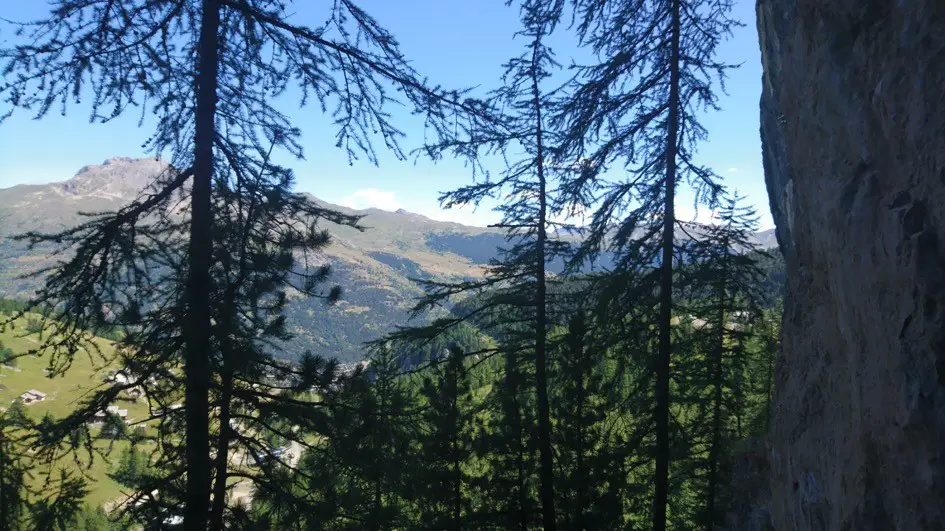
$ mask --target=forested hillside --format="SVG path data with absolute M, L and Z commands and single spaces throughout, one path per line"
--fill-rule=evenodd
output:
M 718 57 L 721 44 L 738 25 L 726 0 L 521 0 L 507 3 L 515 21 L 496 78 L 470 89 L 438 86 L 403 53 L 398 40 L 354 0 L 317 4 L 318 16 L 295 13 L 303 3 L 271 0 L 176 0 L 109 2 L 60 0 L 48 14 L 27 24 L 11 23 L 16 44 L 0 43 L 0 121 L 23 112 L 40 119 L 55 110 L 68 116 L 85 97 L 94 123 L 141 111 L 157 118 L 142 147 L 148 159 L 114 158 L 83 168 L 69 181 L 0 189 L 0 310 L 4 410 L 0 416 L 0 529 L 373 530 L 556 529 L 717 529 L 731 523 L 732 508 L 756 507 L 767 463 L 765 436 L 771 416 L 786 267 L 754 208 L 698 155 L 730 65 Z M 298 192 L 296 167 L 313 141 L 342 151 L 350 163 L 407 163 L 411 158 L 464 164 L 470 175 L 438 196 L 444 209 L 492 203 L 499 221 L 488 229 L 443 223 L 404 211 L 350 210 Z M 705 225 L 680 219 L 684 200 L 713 214 Z M 584 62 L 562 61 L 555 51 L 563 44 Z M 285 112 L 286 99 L 314 113 Z
M 333 241 L 318 260 L 332 265 L 331 282 L 342 287 L 343 291 L 337 303 L 331 306 L 289 293 L 290 303 L 286 310 L 293 336 L 289 343 L 280 347 L 280 356 L 296 360 L 306 349 L 349 362 L 363 358 L 363 343 L 378 339 L 396 327 L 408 324 L 409 312 L 422 292 L 414 280 L 480 278 L 489 261 L 497 257 L 497 249 L 509 245 L 499 229 L 474 227 L 437 221 L 404 211 L 391 212 L 377 209 L 358 211 L 312 199 L 334 210 L 362 217 L 363 231 L 327 223 Z M 11 238 L 31 230 L 55 232 L 82 222 L 81 213 L 115 210 L 136 197 L 167 167 L 166 163 L 152 159 L 112 158 L 101 164 L 82 167 L 73 178 L 61 182 L 42 185 L 23 185 L 0 190 L 0 297 L 26 299 L 42 284 L 42 277 L 23 277 L 54 263 L 49 245 L 28 249 L 28 242 Z M 774 248 L 773 231 L 764 231 L 752 239 L 761 249 Z M 561 273 L 563 262 L 549 264 L 549 270 Z M 680 230 L 677 236 L 682 240 L 689 236 Z M 597 266 L 613 266 L 605 261 Z

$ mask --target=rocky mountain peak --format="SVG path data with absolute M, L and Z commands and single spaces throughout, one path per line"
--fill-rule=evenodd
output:
M 101 165 L 89 165 L 80 169 L 72 179 L 60 183 L 61 190 L 67 194 L 76 195 L 85 195 L 121 199 L 132 199 L 152 182 L 154 178 L 160 174 L 168 168 L 168 163 L 158 158 L 146 158 L 114 157 L 106 160 Z

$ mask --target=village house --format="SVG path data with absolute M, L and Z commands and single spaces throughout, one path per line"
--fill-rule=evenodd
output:
M 47 396 L 46 394 L 34 389 L 31 389 L 19 396 L 23 400 L 24 404 L 30 404 L 35 402 L 39 402 L 45 400 Z
M 139 387 L 135 387 L 124 390 L 126 397 L 133 401 L 136 401 L 144 395 L 143 389 Z
M 120 409 L 116 406 L 113 405 L 106 408 L 106 412 L 114 414 L 118 416 L 124 420 L 127 419 L 128 413 L 128 409 Z
M 152 415 L 155 417 L 162 417 L 167 416 L 182 408 L 183 404 L 179 403 L 177 404 L 172 404 L 166 408 L 162 408 L 152 411 Z
M 133 380 L 132 376 L 123 370 L 111 370 L 103 377 L 103 381 L 107 383 L 115 383 L 121 385 L 126 385 L 132 382 Z
M 120 418 L 127 423 L 128 421 L 128 409 L 119 409 L 118 406 L 111 405 L 106 408 L 106 410 L 96 412 L 92 424 L 95 425 L 103 422 L 107 414 L 110 413 L 116 415 Z

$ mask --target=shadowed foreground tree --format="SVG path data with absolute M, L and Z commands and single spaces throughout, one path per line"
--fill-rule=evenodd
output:
M 568 324 L 567 330 L 559 342 L 552 399 L 552 411 L 556 426 L 553 439 L 559 461 L 556 465 L 555 473 L 557 484 L 556 493 L 561 501 L 557 507 L 563 527 L 570 530 L 617 529 L 623 527 L 624 511 L 624 500 L 627 494 L 626 442 L 616 427 L 614 411 L 619 411 L 615 399 L 618 394 L 610 392 L 614 372 L 603 351 L 588 331 L 584 309 L 578 309 Z
M 451 135 L 464 117 L 478 116 L 478 105 L 459 101 L 460 95 L 427 87 L 401 54 L 396 41 L 351 0 L 341 0 L 328 6 L 324 25 L 312 28 L 289 20 L 289 3 L 273 0 L 166 0 L 129 2 L 57 0 L 48 18 L 21 26 L 23 44 L 0 51 L 4 80 L 0 85 L 0 96 L 9 108 L 4 117 L 21 108 L 42 117 L 56 107 L 65 113 L 70 105 L 90 100 L 92 122 L 105 122 L 133 109 L 156 116 L 155 132 L 144 145 L 155 153 L 171 152 L 173 168 L 157 178 L 150 191 L 116 213 L 94 214 L 88 222 L 58 234 L 28 234 L 23 237 L 33 244 L 54 243 L 62 262 L 43 273 L 48 281 L 30 304 L 57 308 L 41 351 L 47 355 L 53 376 L 67 370 L 78 346 L 103 359 L 106 355 L 91 342 L 91 332 L 119 327 L 130 330 L 124 362 L 133 366 L 137 387 L 156 377 L 177 376 L 169 381 L 184 384 L 185 440 L 174 442 L 183 452 L 183 466 L 167 463 L 164 477 L 151 486 L 167 489 L 185 477 L 185 526 L 190 529 L 206 529 L 209 514 L 211 417 L 219 411 L 209 396 L 216 380 L 214 362 L 227 354 L 214 338 L 214 327 L 222 327 L 227 313 L 213 297 L 226 282 L 214 265 L 222 259 L 213 220 L 228 208 L 226 191 L 252 188 L 262 201 L 280 203 L 292 180 L 269 160 L 273 149 L 301 158 L 300 132 L 278 108 L 277 101 L 292 85 L 300 90 L 304 104 L 313 96 L 337 125 L 337 144 L 353 159 L 362 154 L 376 162 L 372 140 L 379 139 L 400 157 L 399 133 L 386 109 L 402 102 L 423 116 L 436 135 Z M 113 386 L 96 391 L 75 414 L 54 424 L 39 455 L 51 462 L 62 456 L 55 443 L 114 399 L 123 387 Z M 353 225 L 354 219 L 322 210 L 306 223 L 320 220 Z M 166 398 L 173 394 L 166 383 L 161 390 L 145 389 Z M 272 294 L 293 286 L 286 283 L 265 290 Z M 292 211 L 270 212 L 273 220 Z
M 25 417 L 21 402 L 17 399 L 8 409 L 0 414 L 0 531 L 11 531 L 20 529 L 23 516 L 26 511 L 26 472 L 21 455 L 24 451 L 16 442 L 18 438 L 16 432 L 23 428 Z
M 422 487 L 410 483 L 420 465 L 415 450 L 418 410 L 415 392 L 400 375 L 396 360 L 388 349 L 375 351 L 367 371 L 360 371 L 332 386 L 328 393 L 323 414 L 319 416 L 321 440 L 302 455 L 299 465 L 293 469 L 283 468 L 276 471 L 280 480 L 262 484 L 243 523 L 250 529 L 361 530 L 417 529 L 414 492 Z
M 525 530 L 532 528 L 539 504 L 536 490 L 537 454 L 535 402 L 532 390 L 534 378 L 532 367 L 519 352 L 511 351 L 501 356 L 502 370 L 498 372 L 484 406 L 490 417 L 479 430 L 475 439 L 476 453 L 489 467 L 474 479 L 481 500 L 475 517 L 481 528 L 489 528 Z
M 420 510 L 419 519 L 425 529 L 458 531 L 468 527 L 471 505 L 468 495 L 469 487 L 469 478 L 466 470 L 472 454 L 472 431 L 474 414 L 468 369 L 464 353 L 458 346 L 446 350 L 444 361 L 436 367 L 434 374 L 424 377 L 420 385 L 419 394 L 425 401 L 420 430 L 418 451 L 420 459 L 414 476 L 418 493 L 417 504 Z
M 499 251 L 499 258 L 491 262 L 485 280 L 460 283 L 423 282 L 427 295 L 415 309 L 420 312 L 462 294 L 478 293 L 477 306 L 466 316 L 438 320 L 424 332 L 409 332 L 396 335 L 401 338 L 445 331 L 468 319 L 475 319 L 477 326 L 487 332 L 501 328 L 501 340 L 495 352 L 514 357 L 513 366 L 533 356 L 537 434 L 539 490 L 543 529 L 554 530 L 556 526 L 550 415 L 547 336 L 551 326 L 547 263 L 567 252 L 567 246 L 548 232 L 554 225 L 548 199 L 554 191 L 552 156 L 557 134 L 547 129 L 545 114 L 553 94 L 544 87 L 558 65 L 545 40 L 555 29 L 560 8 L 549 7 L 541 0 L 529 0 L 520 5 L 521 30 L 516 35 L 526 39 L 526 51 L 506 64 L 501 86 L 489 98 L 497 108 L 498 121 L 470 131 L 467 137 L 428 145 L 425 150 L 434 160 L 447 153 L 470 160 L 474 168 L 481 168 L 482 159 L 495 156 L 506 156 L 507 166 L 495 180 L 487 173 L 481 181 L 443 194 L 440 201 L 447 208 L 480 203 L 487 198 L 502 199 L 502 204 L 495 209 L 502 214 L 502 220 L 494 226 L 505 230 L 508 247 Z M 523 392 L 530 387 L 518 382 L 514 392 Z M 503 415 L 507 419 L 515 419 L 516 415 Z M 521 527 L 528 517 L 522 516 Z M 528 403 L 514 397 L 515 402 Z
M 562 185 L 562 200 L 571 207 L 596 208 L 584 244 L 571 267 L 577 267 L 606 249 L 616 254 L 616 270 L 658 269 L 648 279 L 659 298 L 655 311 L 658 342 L 654 365 L 655 426 L 656 438 L 653 513 L 653 529 L 661 531 L 666 528 L 673 430 L 671 424 L 673 364 L 672 331 L 677 221 L 675 213 L 675 195 L 679 182 L 687 182 L 695 188 L 697 200 L 713 205 L 721 188 L 714 173 L 694 161 L 695 146 L 707 134 L 698 121 L 702 110 L 715 107 L 714 81 L 722 79 L 727 66 L 715 60 L 716 47 L 735 24 L 728 18 L 731 0 L 573 0 L 579 41 L 590 49 L 601 62 L 578 68 L 573 88 L 552 122 L 568 134 L 560 143 L 560 160 L 578 164 L 584 170 Z M 610 177 L 624 171 L 626 179 Z
M 736 442 L 745 437 L 749 370 L 752 363 L 748 342 L 755 330 L 754 323 L 760 319 L 761 283 L 762 273 L 755 259 L 759 255 L 751 238 L 758 228 L 754 211 L 738 205 L 739 197 L 725 197 L 713 224 L 701 227 L 701 233 L 686 245 L 687 264 L 681 272 L 681 284 L 688 288 L 693 302 L 686 307 L 691 321 L 689 343 L 679 362 L 686 374 L 680 382 L 680 401 L 689 403 L 692 412 L 688 417 L 696 419 L 687 426 L 689 439 L 695 450 L 691 456 L 690 480 L 702 497 L 693 519 L 710 531 L 722 522 L 722 503 L 730 475 L 722 469 Z

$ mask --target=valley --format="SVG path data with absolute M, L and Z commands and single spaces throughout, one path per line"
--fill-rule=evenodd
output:
M 344 213 L 362 216 L 363 232 L 346 226 L 325 225 L 332 237 L 332 244 L 325 250 L 323 260 L 333 268 L 329 283 L 342 286 L 342 298 L 334 306 L 288 294 L 292 301 L 287 310 L 289 328 L 295 336 L 281 349 L 283 358 L 296 359 L 306 351 L 348 362 L 365 358 L 362 343 L 380 338 L 395 326 L 407 324 L 410 311 L 421 292 L 413 279 L 449 279 L 480 278 L 490 260 L 496 257 L 496 248 L 505 244 L 505 237 L 499 229 L 468 226 L 435 220 L 402 210 L 392 212 L 378 209 L 356 210 L 323 202 L 309 195 L 321 205 Z M 25 299 L 39 286 L 40 278 L 23 279 L 23 276 L 56 263 L 46 247 L 29 248 L 26 242 L 13 240 L 12 236 L 32 230 L 52 232 L 74 226 L 85 219 L 80 213 L 113 211 L 135 198 L 167 165 L 160 160 L 117 157 L 100 164 L 83 167 L 69 180 L 41 185 L 20 185 L 0 190 L 0 297 Z M 759 248 L 776 248 L 773 229 L 754 235 Z M 686 237 L 680 230 L 678 238 Z

